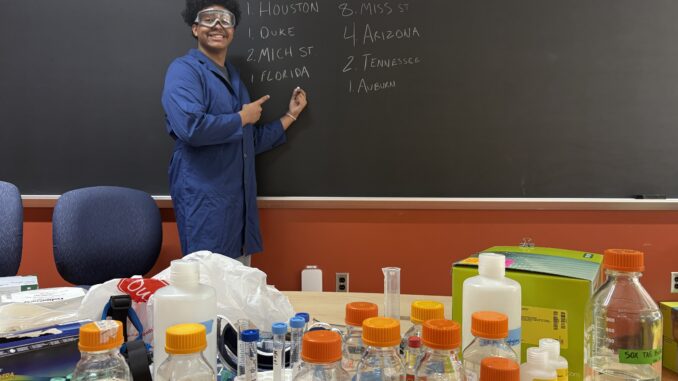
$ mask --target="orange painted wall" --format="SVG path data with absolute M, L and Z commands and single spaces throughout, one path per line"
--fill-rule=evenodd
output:
M 253 256 L 253 265 L 267 273 L 269 283 L 282 290 L 300 290 L 300 271 L 308 264 L 318 265 L 323 271 L 323 286 L 326 291 L 334 291 L 335 272 L 350 272 L 349 289 L 358 292 L 383 292 L 383 276 L 380 269 L 384 266 L 402 267 L 401 288 L 402 293 L 448 295 L 451 291 L 450 267 L 452 263 L 473 253 L 494 245 L 516 245 L 525 237 L 531 237 L 537 245 L 601 252 L 606 248 L 616 247 L 637 249 L 646 252 L 646 271 L 641 281 L 656 300 L 678 300 L 678 294 L 669 294 L 670 271 L 678 271 L 678 211 L 544 211 L 430 210 L 335 210 L 313 209 L 261 209 L 261 219 L 265 252 Z M 19 274 L 37 274 L 42 288 L 66 284 L 57 273 L 52 257 L 51 224 L 52 208 L 25 208 L 24 255 Z M 162 209 L 164 239 L 160 258 L 149 276 L 168 266 L 169 261 L 181 255 L 172 209 Z

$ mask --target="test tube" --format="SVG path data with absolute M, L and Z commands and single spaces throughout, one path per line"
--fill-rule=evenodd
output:
M 294 378 L 298 369 L 300 362 L 300 358 L 302 341 L 303 329 L 305 324 L 305 320 L 302 317 L 296 316 L 290 319 L 291 342 L 290 355 L 290 366 L 292 370 L 292 378 Z
M 277 323 L 273 323 L 272 327 L 273 339 L 273 381 L 283 381 L 284 358 L 285 336 L 287 332 L 287 324 L 283 322 L 279 322 Z
M 400 268 L 396 267 L 386 267 L 382 269 L 384 276 L 384 317 L 388 317 L 393 318 L 399 321 L 400 319 Z
M 240 335 L 244 345 L 245 358 L 244 381 L 256 381 L 257 379 L 258 364 L 257 357 L 257 348 L 256 344 L 259 339 L 259 329 L 249 329 L 243 331 Z
M 238 339 L 237 346 L 237 358 L 238 362 L 237 367 L 237 376 L 241 376 L 245 374 L 246 362 L 246 353 L 245 344 L 242 340 L 242 334 L 245 330 L 249 329 L 249 319 L 239 319 L 236 324 L 237 334 Z
M 305 321 L 304 330 L 302 331 L 306 332 L 308 329 L 308 324 L 310 320 L 310 314 L 306 312 L 299 312 L 294 315 L 296 316 L 304 318 Z

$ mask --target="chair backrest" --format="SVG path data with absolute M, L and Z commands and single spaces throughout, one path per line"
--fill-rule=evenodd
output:
M 20 192 L 16 186 L 8 182 L 0 181 L 0 276 L 12 276 L 16 275 L 20 265 L 22 253 L 23 225 L 23 207 Z
M 101 283 L 111 279 L 145 274 L 150 270 L 156 261 L 160 251 L 162 240 L 162 226 L 160 212 L 155 202 L 150 195 L 142 191 L 122 187 L 104 186 L 77 189 L 64 193 L 57 201 L 53 214 L 53 253 L 58 272 L 66 281 L 79 285 L 91 285 Z

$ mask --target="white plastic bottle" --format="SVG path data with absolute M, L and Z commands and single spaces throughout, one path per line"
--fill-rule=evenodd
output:
M 521 344 L 521 287 L 519 283 L 505 277 L 505 255 L 490 253 L 481 253 L 479 257 L 478 276 L 466 279 L 463 284 L 462 325 L 462 345 L 464 349 L 473 339 L 471 332 L 471 315 L 477 311 L 495 311 L 500 312 L 508 316 L 509 332 L 507 341 L 518 355 L 518 362 L 520 362 Z
M 567 359 L 560 355 L 560 341 L 550 338 L 543 338 L 539 340 L 539 347 L 547 351 L 548 355 L 548 359 L 549 365 L 556 369 L 557 376 L 557 381 L 568 381 L 569 375 L 569 368 Z
M 548 364 L 548 359 L 549 355 L 546 350 L 538 347 L 529 347 L 526 352 L 527 362 L 521 365 L 520 370 L 520 381 L 557 381 L 557 374 L 554 368 Z
M 186 323 L 200 323 L 206 327 L 207 341 L 207 347 L 203 353 L 216 375 L 216 327 L 215 323 L 216 315 L 216 291 L 211 287 L 200 283 L 199 262 L 180 260 L 171 261 L 169 285 L 156 291 L 153 297 L 153 325 L 154 329 L 153 342 L 153 350 L 154 376 L 157 375 L 158 366 L 163 363 L 167 357 L 165 349 L 165 332 L 170 326 Z

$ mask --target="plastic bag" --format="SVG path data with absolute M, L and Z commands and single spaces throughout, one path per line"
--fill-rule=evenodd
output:
M 198 262 L 200 267 L 200 282 L 215 288 L 217 296 L 217 313 L 227 318 L 230 322 L 234 323 L 239 319 L 248 319 L 257 327 L 268 332 L 274 322 L 286 321 L 294 315 L 294 311 L 287 297 L 274 287 L 266 284 L 266 274 L 258 269 L 246 266 L 236 260 L 220 254 L 214 254 L 208 251 L 200 251 L 184 256 L 183 260 Z M 170 272 L 169 267 L 152 278 L 169 281 Z M 148 308 L 152 308 L 152 297 Z
M 2 303 L 0 307 L 0 334 L 3 334 L 37 328 L 45 327 L 78 320 L 77 313 L 84 294 L 84 289 L 75 287 L 59 287 L 19 292 L 2 296 Z
M 167 285 L 166 282 L 155 279 L 150 279 L 138 277 L 131 278 L 113 279 L 104 283 L 92 286 L 86 294 L 78 311 L 78 317 L 81 319 L 87 319 L 95 321 L 102 319 L 103 310 L 112 295 L 130 295 L 132 302 L 132 307 L 143 326 L 142 337 L 145 343 L 152 344 L 152 318 L 147 315 L 147 303 L 152 294 L 158 289 Z M 139 333 L 132 323 L 127 322 L 127 340 L 135 340 Z

